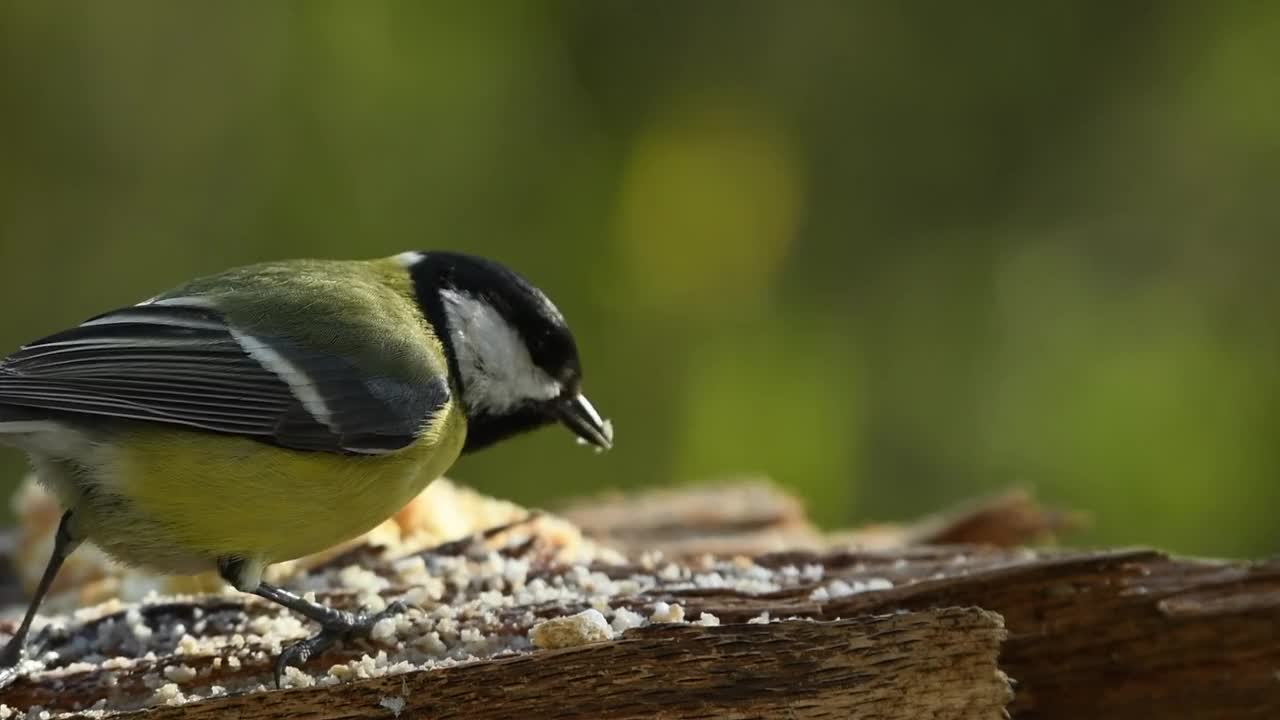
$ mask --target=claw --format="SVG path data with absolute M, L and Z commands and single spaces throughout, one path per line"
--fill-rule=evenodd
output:
M 0 652 L 0 689 L 7 688 L 21 675 L 18 668 L 25 656 L 25 645 L 11 640 Z
M 18 678 L 20 674 L 16 666 L 10 666 L 6 667 L 0 667 L 0 690 L 7 688 L 10 685 Z
M 301 667 L 312 657 L 322 654 L 339 640 L 360 636 L 367 636 L 377 622 L 385 618 L 400 615 L 407 611 L 408 605 L 401 601 L 393 601 L 382 611 L 375 614 L 370 614 L 363 610 L 357 613 L 340 613 L 324 624 L 320 632 L 285 648 L 276 659 L 274 666 L 274 678 L 276 687 L 280 688 L 285 671 L 290 666 Z
M 396 600 L 388 604 L 385 609 L 376 615 L 373 620 L 374 625 L 379 620 L 404 614 L 408 611 L 409 607 L 404 601 Z M 372 624 L 369 628 L 372 629 Z
M 311 637 L 304 639 L 285 648 L 276 659 L 273 672 L 276 687 L 280 689 L 286 669 L 291 666 L 300 668 L 313 656 L 321 654 L 341 638 L 342 634 L 328 630 L 324 630 Z

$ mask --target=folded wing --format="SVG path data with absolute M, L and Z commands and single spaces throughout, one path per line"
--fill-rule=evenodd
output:
M 383 376 L 367 376 L 346 358 L 303 348 L 285 338 L 254 336 L 231 326 L 217 310 L 168 302 L 127 308 L 96 317 L 75 328 L 29 344 L 0 363 L 0 405 L 40 409 L 54 415 L 93 416 L 178 425 L 210 432 L 241 435 L 300 450 L 355 453 L 385 453 L 410 445 L 449 400 L 448 384 L 440 377 L 422 386 Z

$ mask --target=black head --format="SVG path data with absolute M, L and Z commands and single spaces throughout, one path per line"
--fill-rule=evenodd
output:
M 456 393 L 462 397 L 468 420 L 468 434 L 464 452 L 470 452 L 514 435 L 558 420 L 587 442 L 605 449 L 612 443 L 611 429 L 581 393 L 582 372 L 576 343 L 561 313 L 546 296 L 523 277 L 494 261 L 454 252 L 409 252 L 398 256 L 413 278 L 418 302 L 444 344 Z

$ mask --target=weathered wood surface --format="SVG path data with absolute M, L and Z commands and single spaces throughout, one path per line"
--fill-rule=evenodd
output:
M 792 593 L 770 599 L 779 615 L 821 618 L 848 617 L 893 610 L 975 605 L 1002 614 L 1009 632 L 1000 665 L 1016 682 L 1017 693 L 1010 709 L 1015 718 L 1280 718 L 1280 561 L 1251 564 L 1172 559 L 1155 552 L 1137 550 L 1017 560 L 982 554 L 985 568 L 967 568 L 959 575 L 945 568 L 954 558 L 918 554 L 899 570 L 900 554 L 827 556 L 823 561 L 828 568 L 857 565 L 891 577 L 909 573 L 918 578 L 932 566 L 944 577 L 927 577 L 880 592 L 855 595 L 820 604 Z M 754 613 L 756 601 L 711 597 L 685 600 L 693 613 L 706 601 L 727 622 Z M 762 560 L 766 563 L 785 561 L 782 557 Z
M 765 594 L 660 581 L 635 595 L 611 597 L 609 605 L 648 613 L 662 603 L 679 604 L 688 618 L 713 613 L 723 625 L 658 624 L 631 630 L 612 641 L 323 687 L 254 693 L 134 712 L 124 717 L 386 718 L 399 708 L 402 717 L 724 718 L 1000 718 L 1010 694 L 1004 676 L 1013 679 L 1012 717 L 1040 720 L 1062 718 L 1280 718 L 1280 560 L 1252 564 L 1170 558 L 1154 551 L 1042 552 L 985 546 L 900 546 L 871 552 L 822 548 L 756 555 L 752 565 L 782 576 L 798 567 L 821 567 L 821 579 L 795 581 Z M 53 710 L 87 706 L 100 697 L 138 701 L 153 692 L 138 679 L 179 660 L 202 672 L 193 685 L 228 684 L 270 675 L 267 658 L 230 668 L 215 656 L 147 660 L 118 678 L 104 672 L 46 673 L 23 679 L 0 695 L 0 701 L 18 709 L 38 705 Z M 951 529 L 935 523 L 933 533 L 1017 538 L 1045 524 L 1043 512 L 1027 510 L 1022 500 L 1006 498 L 951 516 Z M 581 611 L 589 604 L 569 601 L 509 609 L 500 623 L 516 636 L 527 631 L 529 621 Z M 260 616 L 273 610 L 223 597 L 197 601 L 203 611 Z M 618 578 L 661 575 L 652 565 L 638 563 L 588 568 Z M 178 603 L 148 610 L 156 626 L 192 617 L 193 605 Z M 531 568 L 532 575 L 552 580 L 579 569 L 547 564 Z M 360 656 L 360 649 L 340 648 L 324 656 L 322 665 Z M 352 596 L 331 592 L 328 603 L 351 606 Z M 1000 531 L 1001 518 L 1014 518 L 1017 530 Z M 787 621 L 755 625 L 764 613 Z M 724 547 L 727 533 L 715 533 L 715 546 Z M 745 544 L 754 547 L 760 537 L 751 530 Z M 382 594 L 395 597 L 406 588 L 390 587 Z
M 323 689 L 316 688 L 209 701 L 163 711 L 162 717 L 227 717 L 202 713 L 254 707 L 254 717 L 368 717 L 368 697 L 406 685 L 414 707 L 431 708 L 430 717 L 508 717 L 555 708 L 558 717 L 652 717 L 656 703 L 666 703 L 664 717 L 769 717 L 768 708 L 788 707 L 792 717 L 890 717 L 903 700 L 884 690 L 884 706 L 870 705 L 866 688 L 917 687 L 921 667 L 967 694 L 951 695 L 936 687 L 923 696 L 971 714 L 942 712 L 940 717 L 979 717 L 980 701 L 969 692 L 991 667 L 977 648 L 991 647 L 999 633 L 989 616 L 950 608 L 979 606 L 1003 616 L 1009 635 L 1000 656 L 1000 668 L 1015 680 L 1014 718 L 1280 718 L 1280 562 L 1251 565 L 1175 560 L 1147 551 L 1032 557 L 1022 553 L 927 549 L 903 553 L 782 555 L 759 558 L 762 565 L 822 562 L 830 578 L 890 577 L 898 584 L 894 588 L 814 602 L 810 585 L 762 596 L 691 590 L 652 593 L 639 603 L 680 602 L 691 615 L 713 611 L 726 625 L 716 628 L 661 624 L 627 634 L 622 641 Z M 6 703 L 57 706 L 63 687 L 52 680 L 46 686 L 16 685 Z M 748 625 L 763 609 L 778 617 L 808 618 L 825 622 Z M 838 681 L 794 685 L 820 669 Z M 602 687 L 614 714 L 603 714 Z M 993 698 L 989 680 L 979 697 Z M 973 634 L 967 646 L 956 634 Z
M 617 641 L 483 662 L 459 667 L 356 682 L 324 690 L 290 690 L 208 700 L 195 704 L 135 713 L 156 720 L 244 718 L 388 718 L 388 701 L 405 717 L 450 719 L 549 718 L 617 720 L 659 718 L 835 718 L 867 717 L 908 720 L 935 715 L 941 710 L 955 718 L 998 718 L 1011 691 L 995 663 L 1003 630 L 998 616 L 975 609 L 951 609 L 943 611 L 872 617 L 825 623 L 794 621 L 784 623 L 706 627 L 687 625 L 657 626 L 634 631 Z
M 673 557 L 689 557 L 704 553 L 756 555 L 786 549 L 820 550 L 838 546 L 884 549 L 923 545 L 973 544 L 1006 547 L 1041 542 L 1077 528 L 1086 520 L 1081 514 L 1042 507 L 1027 491 L 1015 489 L 904 524 L 881 523 L 835 534 L 824 534 L 810 522 L 800 501 L 765 481 L 746 481 L 730 484 L 653 490 L 634 495 L 615 493 L 574 501 L 560 512 L 590 537 L 631 554 L 659 551 Z

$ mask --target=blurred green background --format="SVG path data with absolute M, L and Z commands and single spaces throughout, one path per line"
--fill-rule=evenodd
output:
M 617 451 L 598 457 L 549 430 L 462 461 L 451 474 L 484 490 L 536 505 L 595 490 L 703 480 L 740 472 L 764 472 L 808 499 L 816 517 L 829 526 L 912 517 L 1013 483 L 1033 487 L 1044 500 L 1092 511 L 1096 524 L 1079 542 L 1154 544 L 1186 552 L 1260 556 L 1280 549 L 1280 327 L 1276 263 L 1280 256 L 1280 4 L 1244 2 L 745 2 L 43 2 L 0 2 L 0 350 L 109 309 L 138 301 L 188 277 L 258 260 L 294 256 L 373 257 L 411 249 L 454 248 L 497 257 L 533 278 L 559 303 L 580 336 L 591 397 L 618 426 Z M 5 451 L 0 471 L 7 488 L 23 468 L 19 454 Z

